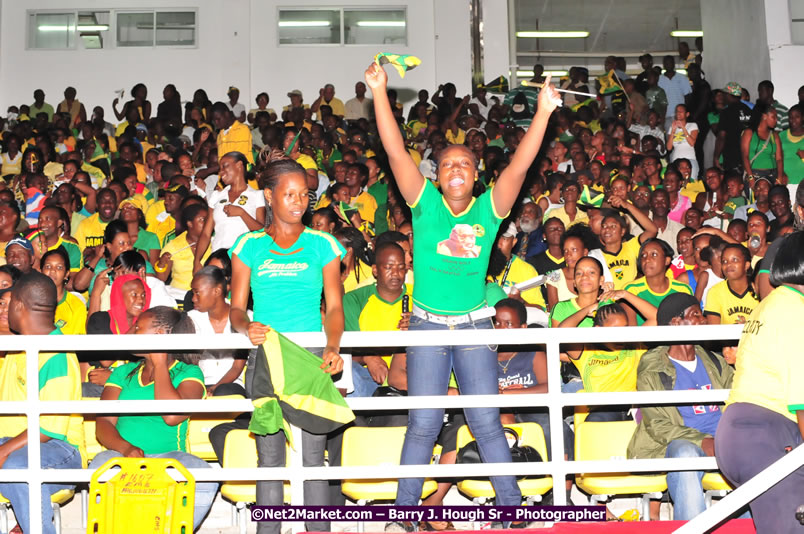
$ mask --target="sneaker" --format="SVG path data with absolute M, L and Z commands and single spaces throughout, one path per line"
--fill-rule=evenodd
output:
M 407 521 L 395 521 L 386 523 L 384 528 L 384 532 L 393 533 L 402 533 L 417 532 L 417 527 L 413 522 Z

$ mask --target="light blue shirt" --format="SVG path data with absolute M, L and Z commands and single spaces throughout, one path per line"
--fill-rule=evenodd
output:
M 666 117 L 670 117 L 674 116 L 676 106 L 685 103 L 685 95 L 690 94 L 692 91 L 688 78 L 679 72 L 675 72 L 674 76 L 670 78 L 663 74 L 659 77 L 658 85 L 665 91 L 668 103 L 666 113 Z

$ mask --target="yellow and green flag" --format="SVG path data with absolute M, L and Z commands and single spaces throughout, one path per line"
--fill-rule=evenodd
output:
M 354 415 L 341 394 L 336 388 L 331 377 L 320 368 L 322 360 L 272 329 L 266 336 L 266 342 L 259 347 L 253 377 L 252 394 L 254 409 L 248 430 L 255 434 L 264 435 L 284 431 L 288 441 L 292 444 L 292 440 L 289 423 L 315 434 L 327 434 L 354 420 Z
M 509 83 L 506 77 L 502 75 L 498 77 L 482 86 L 484 88 L 489 92 L 494 93 L 509 93 Z
M 616 76 L 612 68 L 608 73 L 601 76 L 597 78 L 599 85 L 599 93 L 603 95 L 614 93 L 618 91 L 622 91 L 622 88 L 619 84 Z
M 401 77 L 404 78 L 406 71 L 416 67 L 421 64 L 421 60 L 417 57 L 411 55 L 407 55 L 388 53 L 378 53 L 374 59 L 378 65 L 389 64 L 395 67 Z
M 590 189 L 588 185 L 584 185 L 583 190 L 578 201 L 578 206 L 582 208 L 601 208 L 605 195 L 604 193 L 598 193 Z

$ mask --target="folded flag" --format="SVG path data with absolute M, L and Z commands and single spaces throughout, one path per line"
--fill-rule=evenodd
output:
M 404 78 L 406 71 L 412 69 L 421 64 L 421 60 L 417 57 L 411 55 L 407 55 L 388 53 L 379 53 L 374 57 L 375 61 L 379 66 L 388 63 L 395 67 L 401 77 Z
M 599 85 L 599 93 L 603 95 L 608 94 L 614 93 L 618 91 L 622 91 L 622 87 L 620 86 L 617 77 L 612 68 L 608 73 L 597 78 Z
M 605 193 L 596 193 L 591 190 L 588 185 L 584 185 L 583 190 L 578 201 L 579 207 L 590 208 L 600 208 L 605 197 Z
M 272 330 L 267 333 L 265 343 L 258 348 L 252 390 L 254 409 L 249 427 L 250 431 L 258 435 L 274 434 L 280 430 L 284 431 L 287 439 L 293 445 L 289 423 L 314 434 L 327 434 L 354 420 L 354 414 L 334 384 L 330 375 L 320 368 L 322 359 L 295 344 L 277 332 Z
M 509 92 L 509 83 L 507 78 L 501 75 L 493 80 L 482 86 L 481 87 L 485 88 L 488 92 L 497 93 L 505 93 Z

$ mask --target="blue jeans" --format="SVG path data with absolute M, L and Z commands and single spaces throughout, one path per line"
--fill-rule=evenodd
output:
M 197 530 L 209 511 L 216 495 L 219 484 L 218 482 L 198 482 L 195 486 L 194 517 L 194 525 L 193 529 Z M 169 451 L 169 452 L 154 454 L 146 454 L 146 458 L 171 458 L 177 460 L 186 468 L 212 468 L 207 462 L 191 454 L 180 451 Z M 106 450 L 95 456 L 89 466 L 92 469 L 96 469 L 111 459 L 125 456 L 119 452 L 111 450 Z
M 357 362 L 353 362 L 352 367 L 352 376 L 354 387 L 354 391 L 346 396 L 350 397 L 371 397 L 378 387 L 378 385 L 371 376 L 367 368 Z
M 408 396 L 443 395 L 447 393 L 451 370 L 454 370 L 461 395 L 498 394 L 496 347 L 481 346 L 443 346 L 409 347 L 407 351 Z M 401 465 L 429 464 L 434 445 L 444 421 L 444 409 L 411 409 L 401 457 Z M 503 432 L 498 408 L 465 408 L 464 412 L 467 423 L 477 441 L 481 458 L 484 462 L 495 463 L 511 462 L 510 450 Z M 521 494 L 514 476 L 491 476 L 491 481 L 495 491 L 497 505 L 517 506 L 521 504 Z M 396 504 L 406 506 L 418 505 L 421 495 L 424 478 L 404 478 L 399 480 Z M 410 321 L 409 329 L 413 331 L 430 330 L 492 329 L 490 318 L 453 327 L 429 322 L 414 316 Z
M 667 473 L 666 479 L 669 493 L 673 503 L 673 519 L 685 521 L 690 520 L 705 511 L 705 500 L 702 485 L 703 471 L 676 471 Z M 665 458 L 693 458 L 706 456 L 703 450 L 698 446 L 689 441 L 682 439 L 670 441 L 666 450 Z
M 82 469 L 82 462 L 79 450 L 63 440 L 53 439 L 41 444 L 41 467 L 49 469 Z M 21 529 L 26 533 L 30 532 L 29 489 L 27 483 L 0 483 L 0 492 L 10 503 Z M 41 491 L 42 513 L 42 533 L 47 534 L 55 534 L 56 530 L 53 524 L 53 510 L 51 504 L 51 495 L 61 490 L 74 488 L 74 485 L 58 484 L 42 484 Z M 3 465 L 2 469 L 23 469 L 28 467 L 28 456 L 27 445 L 10 454 Z M 0 438 L 0 446 L 12 438 L 10 437 Z

